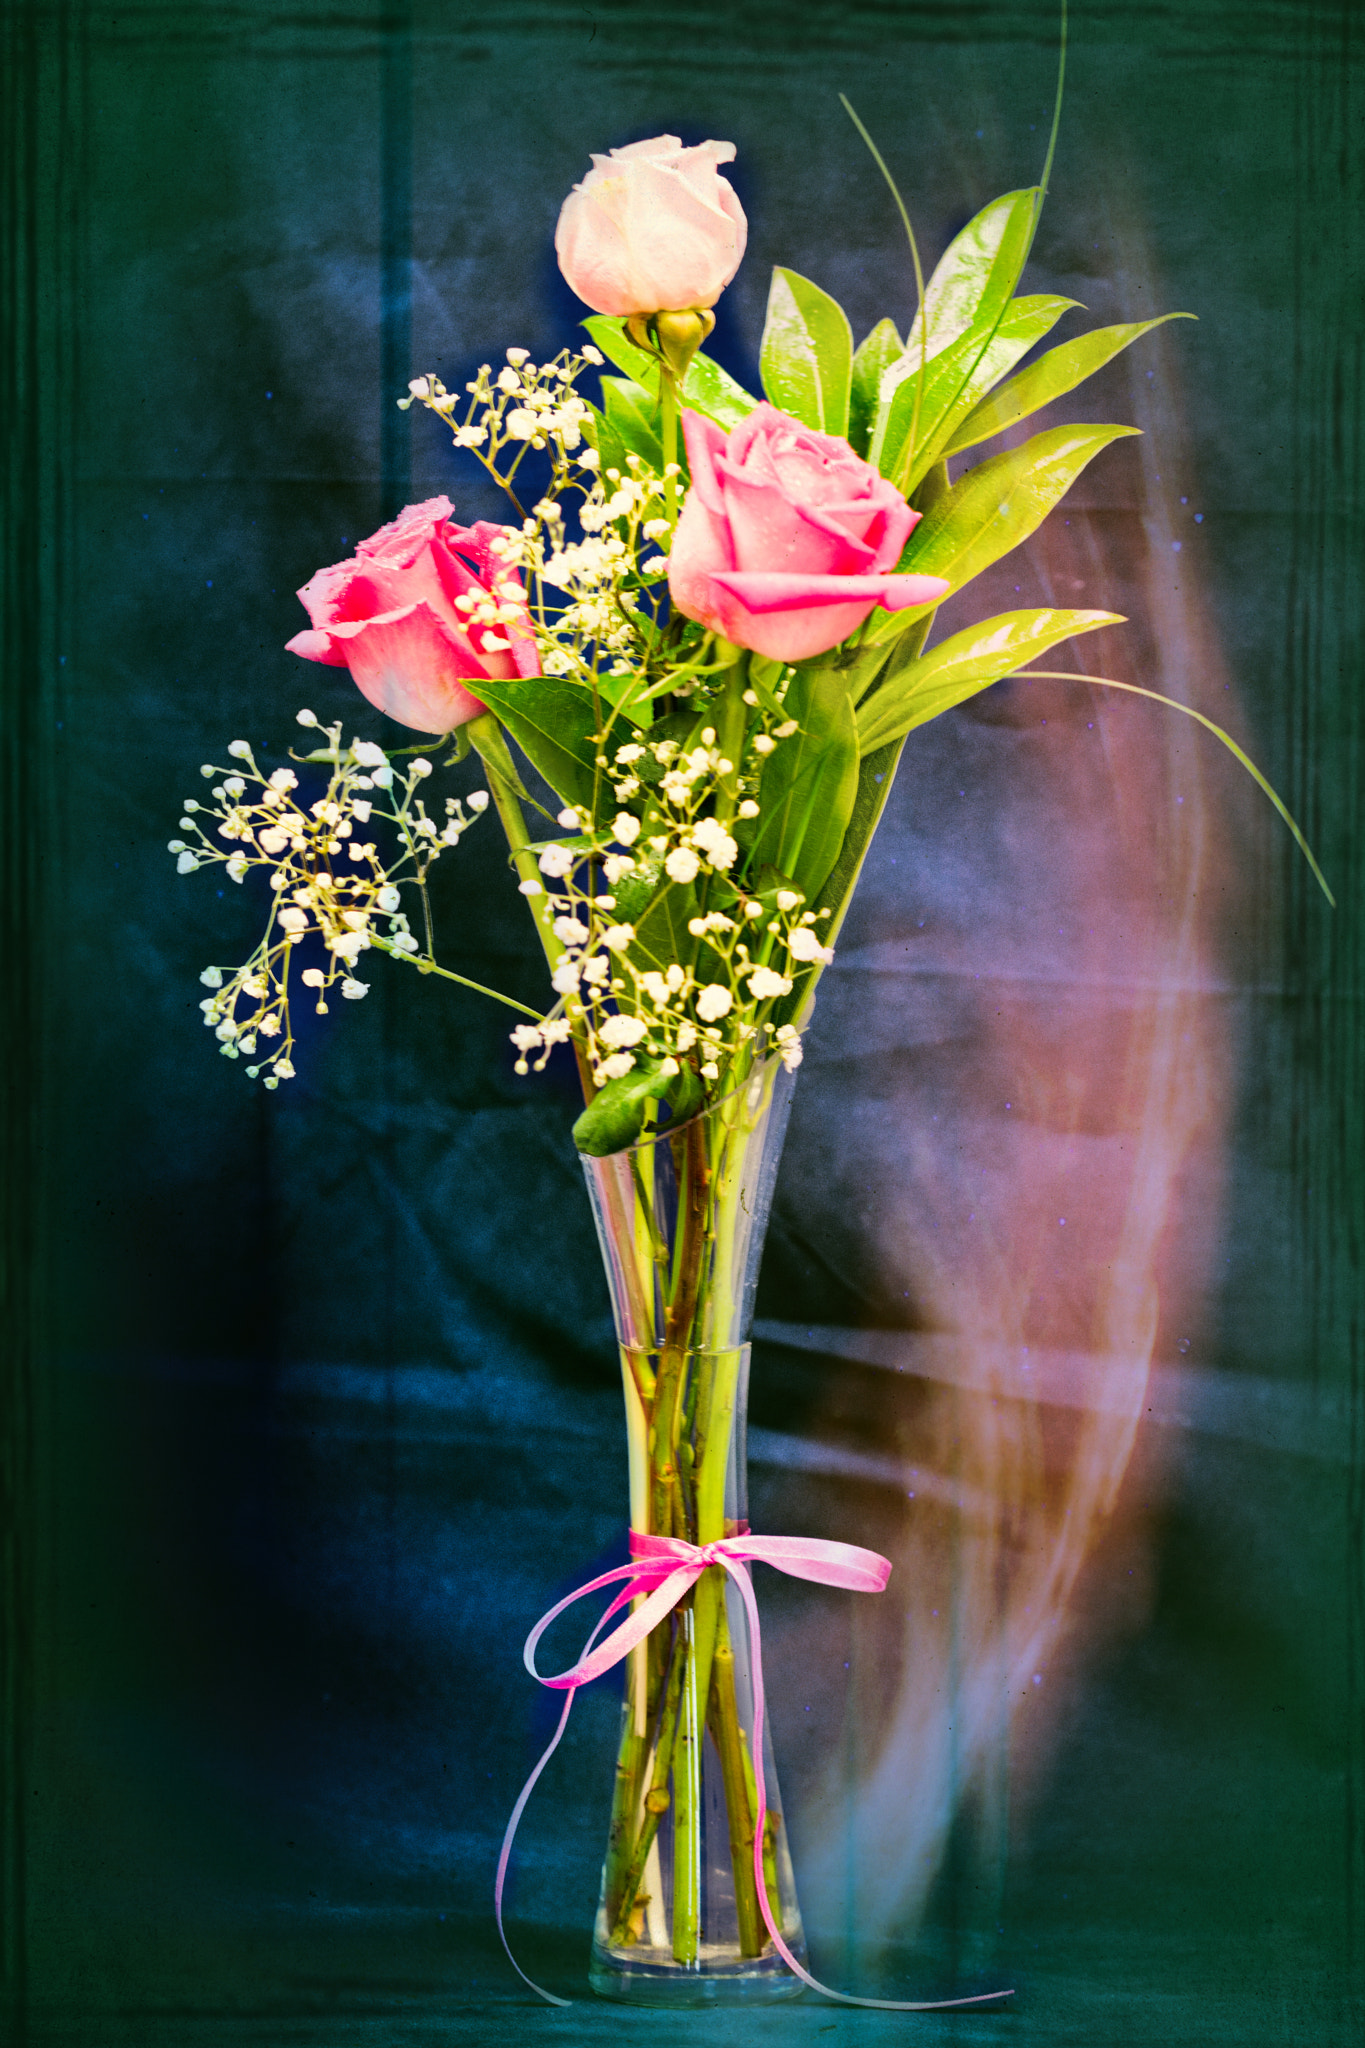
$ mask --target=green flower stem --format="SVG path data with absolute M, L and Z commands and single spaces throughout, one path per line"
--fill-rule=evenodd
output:
M 703 1703 L 698 1699 L 695 1610 L 690 1606 L 679 1609 L 681 1630 L 686 1646 L 673 1763 L 674 1843 L 673 1870 L 673 1951 L 675 1959 L 684 1965 L 696 1962 L 698 1947 L 700 1914 L 701 1782 L 703 1728 Z
M 630 1711 L 617 1762 L 606 1863 L 605 1900 L 608 1922 L 614 1929 L 619 1919 L 628 1919 L 639 1877 L 627 1900 L 626 1888 L 634 1865 L 635 1836 L 641 1793 L 641 1783 L 648 1756 L 648 1723 L 639 1709 L 638 1690 L 647 1680 L 643 1661 L 632 1656 L 629 1666 Z
M 639 1836 L 624 1872 L 619 1903 L 612 1924 L 611 1939 L 623 1945 L 631 1940 L 629 1923 L 649 1853 L 661 1819 L 669 1804 L 668 1780 L 672 1764 L 686 1653 L 686 1645 L 681 1612 L 675 1629 L 649 1787 L 645 1795 L 643 1819 Z
M 659 383 L 662 455 L 665 472 L 665 506 L 671 532 L 676 526 L 678 514 L 676 474 L 668 474 L 670 466 L 677 464 L 679 413 L 679 396 L 678 381 L 671 365 L 661 357 L 659 368 Z
M 708 1725 L 721 1761 L 741 1952 L 746 1958 L 760 1955 L 767 1939 L 759 1906 L 753 1868 L 754 1810 L 750 1803 L 745 1774 L 745 1752 L 737 1715 L 733 1649 L 729 1640 L 728 1625 L 722 1613 L 721 1628 L 714 1655 L 711 1693 L 708 1705 Z
M 718 743 L 721 756 L 732 763 L 731 771 L 723 778 L 717 791 L 715 813 L 719 822 L 726 823 L 734 816 L 739 799 L 740 763 L 747 720 L 747 708 L 744 702 L 744 691 L 748 685 L 749 655 L 746 650 L 735 648 L 733 662 L 726 677 L 719 722 Z
M 548 966 L 553 971 L 564 956 L 565 949 L 553 931 L 554 903 L 543 884 L 535 855 L 531 850 L 519 797 L 520 783 L 500 724 L 493 712 L 485 712 L 466 726 L 470 741 L 482 758 L 515 868 L 522 881 L 535 883 L 535 893 L 526 897 Z M 575 998 L 570 998 L 566 1008 L 585 1103 L 591 1104 L 596 1092 L 582 1038 L 582 1008 Z
M 500 723 L 492 712 L 486 712 L 467 724 L 470 740 L 482 758 L 516 871 L 522 880 L 535 883 L 537 893 L 527 899 L 548 965 L 553 971 L 566 951 L 553 930 L 553 904 L 544 886 L 530 842 L 518 795 L 519 781 Z
M 371 935 L 371 946 L 388 954 L 394 959 L 407 962 L 425 974 L 436 974 L 504 1004 L 539 1023 L 544 1021 L 542 1015 L 529 1006 L 453 971 L 440 966 L 429 958 L 396 949 L 391 943 L 380 937 Z

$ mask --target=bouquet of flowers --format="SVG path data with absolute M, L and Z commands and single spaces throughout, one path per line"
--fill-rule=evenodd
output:
M 811 1009 L 910 734 L 1068 639 L 1121 621 L 1105 609 L 1026 609 L 977 620 L 933 641 L 938 607 L 1032 534 L 1090 463 L 1134 428 L 1094 423 L 1011 433 L 1161 323 L 1154 319 L 1092 330 L 1028 358 L 1076 302 L 1020 290 L 1048 180 L 986 205 L 923 281 L 907 334 L 885 317 L 856 346 L 844 310 L 816 283 L 786 267 L 773 274 L 756 397 L 706 354 L 716 302 L 744 257 L 746 217 L 723 172 L 734 146 L 663 136 L 603 155 L 565 201 L 555 242 L 564 276 L 590 309 L 584 345 L 538 363 L 516 345 L 454 393 L 433 373 L 414 378 L 400 404 L 423 406 L 507 493 L 508 523 L 459 526 L 445 496 L 413 506 L 299 591 L 311 624 L 288 644 L 302 658 L 347 668 L 368 703 L 426 738 L 418 749 L 390 749 L 298 712 L 315 744 L 272 770 L 236 740 L 229 769 L 206 765 L 212 800 L 186 803 L 177 864 L 266 878 L 266 929 L 245 964 L 205 970 L 204 1022 L 268 1090 L 294 1075 L 291 1001 L 362 1000 L 374 954 L 478 989 L 435 950 L 427 877 L 492 805 L 543 951 L 552 1001 L 512 1027 L 518 1074 L 571 1045 L 586 1105 L 576 1122 L 620 1331 L 630 1453 L 633 1564 L 612 1575 L 630 1619 L 556 1683 L 567 1692 L 619 1658 L 627 1682 L 592 1981 L 612 1995 L 713 1997 L 722 1983 L 781 1991 L 808 1977 L 765 1730 L 748 1557 L 866 1591 L 885 1581 L 867 1552 L 750 1536 L 744 1517 L 742 1419 L 753 1282 L 786 1104 Z M 437 776 L 473 749 L 488 790 L 434 800 Z

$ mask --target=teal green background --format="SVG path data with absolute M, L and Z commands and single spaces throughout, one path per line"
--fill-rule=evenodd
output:
M 554 1073 L 529 1087 L 510 1074 L 503 1024 L 469 998 L 415 1001 L 393 972 L 340 1028 L 304 1044 L 301 1079 L 273 1099 L 211 1057 L 194 978 L 252 929 L 252 905 L 177 880 L 163 851 L 200 762 L 239 732 L 281 749 L 299 701 L 350 717 L 340 671 L 300 670 L 282 644 L 302 623 L 293 589 L 409 497 L 452 487 L 463 517 L 497 515 L 393 397 L 412 370 L 438 367 L 449 383 L 517 340 L 539 354 L 568 340 L 577 314 L 551 254 L 561 198 L 590 151 L 664 129 L 735 138 L 751 256 L 725 300 L 717 346 L 751 380 L 768 268 L 788 261 L 833 289 L 861 333 L 904 266 L 887 208 L 836 102 L 847 91 L 893 162 L 934 251 L 976 205 L 1036 175 L 1050 109 L 1057 23 L 1050 5 L 9 5 L 5 11 L 7 422 L 1 1075 L 6 1173 L 3 1987 L 14 2042 L 150 2048 L 216 2042 L 899 2040 L 1347 2044 L 1361 2038 L 1362 1855 L 1361 254 L 1364 35 L 1357 9 L 1310 0 L 1078 6 L 1042 271 L 1090 267 L 1097 315 L 1140 222 L 1165 303 L 1198 312 L 1181 330 L 1182 488 L 1197 486 L 1208 523 L 1187 544 L 1237 675 L 1257 755 L 1313 840 L 1340 904 L 1334 917 L 1267 816 L 1252 824 L 1238 1027 L 1244 1049 L 1229 1178 L 1229 1265 L 1207 1309 L 1203 1350 L 1286 1388 L 1299 1425 L 1171 1432 L 1170 1479 L 1153 1511 L 1153 1598 L 1071 1683 L 1046 1778 L 1014 1832 L 998 1923 L 951 1868 L 905 1964 L 1019 1986 L 1011 2011 L 908 2020 L 803 2001 L 785 2013 L 679 2020 L 594 2007 L 582 1986 L 615 1709 L 608 1688 L 581 1702 L 568 1759 L 529 1823 L 519 1896 L 522 1951 L 570 2010 L 537 2008 L 511 1975 L 490 1933 L 495 1846 L 550 1710 L 529 1694 L 518 1646 L 550 1599 L 613 1557 L 626 1506 L 605 1293 L 567 1139 L 572 1095 Z M 877 1059 L 831 995 L 801 1097 L 759 1315 L 819 1324 L 893 1324 L 885 1277 L 820 1252 L 843 1239 L 820 1152 L 875 1098 Z M 540 980 L 495 849 L 477 843 L 440 882 L 471 973 L 533 1000 Z M 855 1368 L 758 1344 L 754 1419 L 794 1442 L 834 1438 L 869 1395 Z M 890 1510 L 872 1483 L 756 1468 L 754 1518 L 875 1539 Z M 842 1726 L 833 1696 L 813 1731 L 777 1728 L 798 1810 L 808 1753 Z M 824 1951 L 849 1985 L 909 1983 L 851 1938 Z M 975 728 L 945 719 L 924 759 L 953 782 Z M 868 874 L 869 905 L 894 903 L 889 866 Z

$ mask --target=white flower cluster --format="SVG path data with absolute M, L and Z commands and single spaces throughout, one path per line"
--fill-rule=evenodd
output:
M 379 745 L 356 739 L 343 749 L 340 723 L 325 729 L 326 746 L 296 760 L 329 765 L 327 788 L 306 808 L 294 769 L 283 767 L 262 775 L 247 741 L 233 741 L 228 751 L 242 766 L 231 772 L 206 763 L 200 773 L 213 782 L 211 805 L 187 798 L 180 825 L 195 838 L 169 841 L 180 874 L 218 863 L 240 884 L 252 868 L 267 870 L 271 905 L 264 936 L 248 961 L 236 970 L 208 967 L 200 980 L 212 992 L 199 1006 L 227 1058 L 260 1056 L 246 1071 L 270 1088 L 294 1075 L 289 1000 L 293 951 L 311 935 L 320 940 L 327 964 L 303 969 L 300 983 L 317 994 L 317 1012 L 326 1014 L 326 994 L 338 982 L 343 999 L 361 1000 L 370 987 L 354 973 L 361 954 L 373 948 L 411 959 L 422 953 L 402 906 L 401 884 L 414 884 L 421 896 L 431 954 L 425 890 L 429 868 L 445 849 L 453 847 L 489 804 L 486 791 L 446 801 L 444 819 L 431 818 L 418 791 L 434 770 L 421 756 L 397 772 Z M 397 830 L 398 857 L 386 859 L 366 832 L 380 819 Z M 306 727 L 318 726 L 314 713 L 301 711 L 297 722 Z
M 625 470 L 603 464 L 597 447 L 585 444 L 591 409 L 572 389 L 584 366 L 602 367 L 601 354 L 591 346 L 538 367 L 523 348 L 508 349 L 506 365 L 496 373 L 486 364 L 465 387 L 471 398 L 463 420 L 455 424 L 456 399 L 433 374 L 413 379 L 403 407 L 418 401 L 451 423 L 455 445 L 470 450 L 513 499 L 522 524 L 499 545 L 508 566 L 524 570 L 543 673 L 577 681 L 617 703 L 636 702 L 666 690 L 678 697 L 689 693 L 695 671 L 673 646 L 665 657 L 660 642 L 670 520 L 665 507 L 681 473 L 676 462 L 656 476 L 633 451 L 625 456 Z M 527 514 L 516 496 L 514 482 L 528 448 L 547 451 L 552 465 L 549 487 Z M 574 498 L 581 539 L 568 539 L 561 499 Z
M 590 346 L 578 355 L 563 350 L 552 362 L 536 366 L 525 349 L 509 348 L 505 365 L 495 375 L 490 364 L 481 365 L 476 377 L 465 385 L 469 400 L 462 423 L 453 423 L 460 400 L 430 373 L 410 380 L 408 397 L 397 402 L 404 411 L 416 400 L 452 425 L 455 445 L 473 451 L 500 483 L 509 484 L 526 448 L 552 448 L 559 466 L 580 446 L 589 408 L 573 391 L 574 380 L 586 364 L 601 366 L 601 354 Z M 506 477 L 496 467 L 496 457 L 511 443 L 518 452 Z
M 779 889 L 770 901 L 728 895 L 731 908 L 705 911 L 689 920 L 689 933 L 706 945 L 697 963 L 643 967 L 630 955 L 637 930 L 619 915 L 615 894 L 596 892 L 597 871 L 633 867 L 632 856 L 551 848 L 541 856 L 541 869 L 565 883 L 553 929 L 565 950 L 552 978 L 561 1006 L 545 1023 L 518 1025 L 511 1034 L 520 1074 L 528 1071 L 528 1054 L 539 1048 L 538 1072 L 553 1045 L 568 1039 L 574 1026 L 580 1027 L 596 1085 L 623 1077 L 641 1063 L 673 1076 L 686 1060 L 706 1083 L 716 1084 L 749 1056 L 775 1046 L 790 1069 L 801 1063 L 801 1040 L 791 1023 L 771 1024 L 771 1006 L 790 993 L 801 966 L 833 958 L 814 928 L 830 912 L 805 910 L 799 892 Z

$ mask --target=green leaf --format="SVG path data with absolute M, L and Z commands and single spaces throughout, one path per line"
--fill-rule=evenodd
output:
M 644 387 L 657 389 L 658 363 L 655 356 L 632 341 L 626 333 L 621 319 L 603 315 L 592 315 L 582 323 L 601 353 L 630 379 Z
M 666 971 L 673 962 L 685 968 L 695 962 L 700 942 L 688 929 L 689 921 L 698 916 L 701 906 L 695 884 L 666 883 L 653 897 L 643 915 L 635 920 L 635 937 L 628 950 L 630 958 L 639 970 L 655 968 Z M 618 916 L 627 914 L 619 908 L 623 894 L 618 887 L 614 892 L 618 901 Z
M 845 674 L 832 664 L 799 666 L 783 703 L 786 714 L 798 721 L 799 732 L 778 744 L 764 768 L 758 792 L 760 811 L 748 849 L 749 873 L 768 863 L 790 878 L 811 903 L 837 859 L 856 795 L 858 779 L 858 742 Z
M 663 466 L 662 443 L 654 424 L 658 414 L 657 401 L 647 389 L 630 379 L 604 377 L 602 381 L 606 418 L 629 450 L 637 454 L 655 472 L 661 472 Z
M 847 435 L 852 367 L 852 336 L 847 317 L 836 301 L 814 284 L 790 270 L 776 268 L 773 277 L 760 353 L 763 388 L 771 403 L 812 429 L 840 436 Z
M 569 683 L 548 677 L 477 679 L 479 698 L 493 710 L 531 763 L 562 800 L 591 807 L 594 799 L 596 745 L 588 737 L 597 729 L 592 699 L 585 691 Z
M 694 358 L 683 384 L 681 394 L 683 404 L 703 414 L 727 432 L 749 415 L 759 402 L 719 365 L 701 352 Z
M 622 473 L 626 473 L 626 444 L 617 429 L 605 415 L 593 409 L 588 416 L 589 438 L 599 453 L 601 474 L 605 474 L 608 469 L 615 468 Z
M 1060 500 L 1092 459 L 1115 440 L 1138 433 L 1129 426 L 1073 425 L 1050 430 L 966 473 L 930 510 L 915 529 L 897 570 L 943 576 L 956 591 L 1028 537 Z M 873 643 L 898 637 L 914 614 L 875 616 L 866 638 Z
M 993 326 L 1013 295 L 1030 246 L 1038 198 L 1036 187 L 1005 194 L 988 205 L 954 239 L 930 278 L 924 295 L 923 318 L 927 328 L 927 352 L 931 359 L 974 325 Z M 920 316 L 911 327 L 908 349 L 918 362 L 920 343 Z
M 877 324 L 859 345 L 853 356 L 852 365 L 848 438 L 856 453 L 866 458 L 879 401 L 881 376 L 903 356 L 906 348 L 893 321 L 887 317 Z
M 824 944 L 832 945 L 857 883 L 868 848 L 887 801 L 904 741 L 881 747 L 859 760 L 854 798 L 838 856 L 810 908 L 829 908 L 833 914 L 829 920 L 820 920 L 816 927 Z M 774 1025 L 797 1021 L 809 1008 L 822 967 L 817 962 L 813 969 L 797 979 L 792 994 L 776 1003 L 771 1017 Z
M 1013 299 L 993 327 L 974 325 L 928 366 L 916 414 L 919 370 L 903 357 L 906 369 L 880 422 L 874 462 L 907 496 L 943 453 L 958 424 L 984 396 L 1077 302 L 1051 294 Z
M 955 454 L 983 442 L 1078 386 L 1140 337 L 1170 320 L 1198 316 L 1177 312 L 1149 320 L 1101 328 L 1058 346 L 980 403 L 961 421 L 944 453 Z
M 1003 678 L 1062 640 L 1122 621 L 1122 616 L 1102 611 L 1039 609 L 1006 613 L 979 623 L 947 639 L 919 658 L 890 666 L 880 686 L 860 707 L 857 720 L 860 747 L 867 753 L 897 739 Z
M 571 1134 L 578 1150 L 590 1156 L 605 1157 L 625 1149 L 639 1137 L 648 1105 L 668 1093 L 670 1082 L 655 1063 L 645 1067 L 637 1066 L 629 1073 L 606 1083 L 575 1121 Z M 673 1078 L 687 1092 L 682 1074 Z

